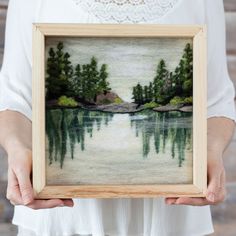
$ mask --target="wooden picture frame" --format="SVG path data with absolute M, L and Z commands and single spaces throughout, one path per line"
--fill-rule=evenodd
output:
M 206 96 L 207 92 L 206 87 L 207 78 L 206 71 L 206 27 L 201 25 L 139 25 L 87 24 L 33 24 L 33 56 L 32 105 L 33 115 L 32 119 L 33 155 L 33 188 L 38 199 L 62 198 L 123 198 L 130 197 L 134 198 L 163 196 L 168 197 L 178 197 L 182 196 L 193 197 L 204 197 L 207 186 L 207 139 Z M 193 111 L 193 184 L 171 184 L 157 185 L 153 184 L 147 185 L 72 185 L 67 186 L 63 185 L 56 185 L 52 186 L 46 184 L 45 137 L 45 38 L 52 36 L 75 37 L 94 37 L 99 38 L 103 37 L 124 38 L 128 37 L 143 38 L 161 38 L 165 37 L 172 38 L 182 38 L 187 37 L 193 39 L 193 98 L 194 102 Z

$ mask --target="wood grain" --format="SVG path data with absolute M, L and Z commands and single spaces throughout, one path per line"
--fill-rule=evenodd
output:
M 45 53 L 44 36 L 36 27 L 33 27 L 33 65 L 32 70 L 33 74 L 32 87 L 32 111 L 33 109 L 32 118 L 32 135 L 33 143 L 32 147 L 33 163 L 33 183 L 36 193 L 41 191 L 45 185 L 45 82 L 44 84 L 45 76 L 44 57 Z
M 194 37 L 193 46 L 193 56 L 194 54 L 193 66 L 194 70 L 193 75 L 193 99 L 194 103 L 193 110 L 193 158 L 194 184 L 205 193 L 207 188 L 207 140 L 207 78 L 207 47 L 206 26 Z
M 162 196 L 169 197 L 183 196 L 196 197 L 203 197 L 204 195 L 201 190 L 197 187 L 193 185 L 124 185 L 120 186 L 110 185 L 100 185 L 92 186 L 85 185 L 87 186 L 47 186 L 36 196 L 40 199 L 63 198 L 61 199 L 74 198 L 78 198 L 76 197 L 83 198 L 131 198 L 154 197 Z
M 35 24 L 35 27 L 40 29 L 43 34 L 49 36 L 70 36 L 75 37 L 79 36 L 84 37 L 136 37 L 179 37 L 177 38 L 186 37 L 194 37 L 202 29 L 200 25 L 191 26 L 189 25 L 168 25 L 146 24 L 79 24 L 81 25 L 75 24 L 66 24 L 68 23 L 62 24 L 53 23 L 51 24 L 43 23 L 41 24 Z

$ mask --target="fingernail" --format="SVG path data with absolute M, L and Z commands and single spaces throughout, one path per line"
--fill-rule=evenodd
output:
M 176 202 L 172 200 L 173 201 L 169 200 L 171 201 L 167 201 L 168 206 L 169 205 L 172 205 Z
M 60 207 L 64 207 L 65 206 L 64 203 L 62 203 L 58 206 Z
M 215 200 L 215 194 L 214 193 L 210 193 L 207 197 L 209 201 L 214 202 Z

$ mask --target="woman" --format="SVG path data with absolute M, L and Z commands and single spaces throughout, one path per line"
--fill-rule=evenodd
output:
M 223 164 L 222 155 L 232 136 L 236 117 L 234 107 L 234 89 L 228 75 L 225 51 L 225 28 L 223 4 L 222 0 L 82 0 L 24 0 L 24 2 L 17 0 L 10 0 L 7 21 L 4 60 L 0 76 L 0 142 L 7 152 L 9 163 L 7 197 L 15 207 L 13 223 L 19 226 L 19 236 L 35 235 L 46 236 L 68 236 L 76 234 L 89 234 L 95 236 L 107 235 L 138 236 L 178 236 L 205 235 L 213 232 L 209 205 L 217 204 L 225 199 L 225 174 Z M 32 22 L 95 23 L 143 23 L 172 24 L 207 24 L 208 28 L 208 180 L 207 197 L 198 199 L 192 198 L 164 199 L 105 199 L 41 200 L 34 200 L 32 186 L 30 181 L 31 165 L 31 74 L 32 58 L 31 54 L 32 38 Z M 42 209 L 37 211 L 33 209 Z

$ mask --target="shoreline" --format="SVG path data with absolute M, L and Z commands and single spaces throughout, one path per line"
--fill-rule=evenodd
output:
M 172 105 L 168 104 L 164 106 L 160 106 L 152 108 L 145 107 L 145 105 L 139 105 L 135 103 L 123 102 L 119 104 L 113 103 L 105 105 L 85 105 L 81 103 L 80 103 L 76 106 L 61 106 L 56 104 L 49 104 L 51 105 L 46 104 L 46 109 L 50 110 L 53 109 L 76 109 L 80 108 L 91 111 L 99 111 L 104 112 L 121 114 L 130 113 L 134 113 L 139 112 L 145 110 L 152 110 L 156 112 L 168 112 L 172 111 L 187 112 L 192 112 L 194 106 L 190 105 Z

